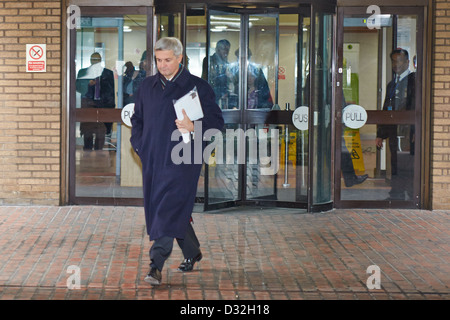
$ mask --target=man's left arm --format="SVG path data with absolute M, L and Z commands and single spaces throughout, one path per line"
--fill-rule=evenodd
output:
M 222 115 L 222 111 L 215 101 L 215 94 L 212 88 L 209 84 L 206 83 L 198 88 L 199 96 L 202 106 L 204 117 L 201 119 L 202 123 L 202 134 L 209 129 L 213 129 L 222 130 L 224 126 L 224 120 Z

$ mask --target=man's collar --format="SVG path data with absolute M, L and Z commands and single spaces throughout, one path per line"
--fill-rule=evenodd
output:
M 156 75 L 155 80 L 153 84 L 154 86 L 156 83 L 160 83 L 163 85 L 163 89 L 166 86 L 169 81 L 174 83 L 183 82 L 179 84 L 184 86 L 184 82 L 188 80 L 187 74 L 189 74 L 188 70 L 187 70 L 183 64 L 180 64 L 180 66 L 176 74 L 169 80 L 165 78 L 162 74 L 158 72 Z
M 398 80 L 399 82 L 401 81 L 411 73 L 412 72 L 408 69 L 406 70 L 400 75 Z

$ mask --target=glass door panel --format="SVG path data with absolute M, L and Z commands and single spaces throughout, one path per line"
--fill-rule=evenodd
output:
M 207 51 L 208 56 L 203 59 L 202 68 L 202 78 L 209 82 L 216 95 L 216 102 L 223 111 L 226 124 L 222 133 L 222 141 L 218 142 L 212 161 L 206 168 L 206 206 L 231 204 L 242 199 L 242 170 L 245 160 L 245 149 L 242 148 L 240 130 L 242 130 L 241 121 L 240 77 L 240 67 L 239 52 L 241 32 L 241 14 L 216 10 L 209 10 L 209 22 L 208 39 L 209 47 Z
M 248 14 L 244 11 L 228 11 L 209 10 L 210 28 L 208 37 L 209 55 L 204 59 L 202 77 L 208 80 L 215 92 L 218 105 L 222 108 L 226 124 L 220 143 L 222 150 L 215 155 L 222 161 L 210 163 L 206 170 L 206 205 L 230 205 L 240 201 L 292 206 L 306 208 L 308 188 L 309 137 L 308 130 L 300 130 L 292 125 L 292 113 L 298 107 L 309 107 L 309 82 L 311 27 L 310 10 L 304 10 L 306 14 L 277 12 L 261 14 L 257 13 Z
M 216 95 L 216 103 L 224 110 L 233 110 L 240 109 L 239 100 L 240 91 L 239 82 L 239 61 L 238 57 L 239 53 L 240 41 L 241 15 L 237 14 L 218 11 L 210 11 L 209 50 L 209 57 L 203 61 L 203 68 L 202 77 L 208 80 Z
M 89 16 L 82 16 L 75 35 L 74 61 L 75 83 L 71 107 L 75 115 L 71 127 L 71 139 L 72 175 L 75 187 L 71 192 L 72 201 L 76 198 L 142 198 L 142 182 L 140 162 L 129 144 L 131 129 L 121 122 L 121 108 L 134 102 L 134 95 L 140 84 L 146 75 L 146 43 L 147 15 L 136 15 L 130 14 L 111 17 Z
M 341 173 L 338 180 L 338 202 L 345 205 L 349 201 L 369 201 L 374 206 L 417 207 L 419 197 L 419 172 L 416 167 L 420 164 L 420 143 L 415 138 L 420 135 L 420 118 L 421 100 L 416 98 L 419 93 L 416 87 L 419 82 L 416 61 L 420 61 L 421 52 L 418 48 L 422 34 L 418 27 L 420 14 L 408 14 L 384 13 L 377 22 L 378 29 L 368 25 L 367 14 L 358 14 L 350 7 L 342 16 L 343 50 L 342 73 L 342 118 L 337 127 L 341 140 L 336 142 L 338 146 Z M 359 105 L 367 112 L 367 121 L 365 125 L 352 128 L 351 120 L 346 123 L 346 118 L 358 117 L 346 112 L 347 105 Z
M 249 120 L 252 116 L 252 111 L 269 111 L 273 108 L 278 86 L 278 61 L 277 56 L 278 50 L 279 28 L 278 14 L 252 14 L 245 18 L 248 30 L 248 45 L 240 55 L 247 55 L 246 68 L 246 83 L 245 94 L 247 98 L 243 102 L 243 106 L 247 111 Z M 249 136 L 247 147 L 246 172 L 246 197 L 251 200 L 258 199 L 271 199 L 276 200 L 276 179 L 279 166 L 279 143 L 279 129 L 276 125 L 262 124 L 246 124 L 246 132 Z M 266 164 L 267 168 L 262 168 L 262 163 Z M 272 150 L 276 150 L 276 155 Z
M 248 19 L 248 43 L 247 54 L 248 58 L 247 63 L 247 109 L 262 109 L 271 110 L 276 99 L 278 84 L 278 63 L 277 54 L 279 34 L 279 24 L 278 15 L 250 15 Z

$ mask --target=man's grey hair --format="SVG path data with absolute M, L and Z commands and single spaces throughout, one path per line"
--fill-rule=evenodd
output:
M 169 50 L 173 51 L 173 52 L 175 56 L 179 56 L 183 54 L 183 46 L 180 40 L 174 37 L 165 37 L 158 40 L 155 45 L 155 51 L 163 51 Z

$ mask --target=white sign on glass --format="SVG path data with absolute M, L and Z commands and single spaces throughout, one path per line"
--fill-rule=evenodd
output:
M 346 106 L 343 111 L 342 118 L 345 125 L 349 128 L 354 129 L 358 129 L 364 126 L 367 121 L 368 116 L 366 110 L 362 107 L 358 105 L 352 104 L 347 106 Z

